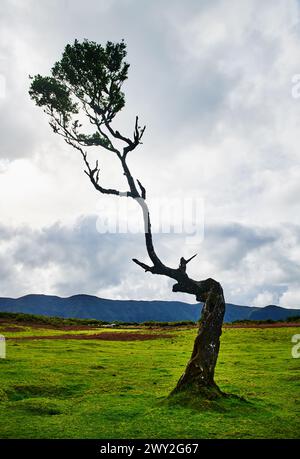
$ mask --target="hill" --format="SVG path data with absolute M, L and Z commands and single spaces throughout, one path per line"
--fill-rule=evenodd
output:
M 40 315 L 51 316 L 94 319 L 111 322 L 116 321 L 132 322 L 157 321 L 174 321 L 191 320 L 195 321 L 199 319 L 202 305 L 198 303 L 192 304 L 176 301 L 148 301 L 126 300 L 110 300 L 88 295 L 75 295 L 70 297 L 64 298 L 58 296 L 44 295 L 35 295 L 27 295 L 16 299 L 10 298 L 0 298 L 0 311 L 5 312 L 15 312 Z M 246 306 L 236 305 L 228 303 L 226 306 L 225 322 L 232 322 L 236 320 L 283 320 L 291 316 L 300 316 L 300 310 L 294 309 L 287 309 L 272 305 L 262 308 Z
M 270 305 L 263 308 L 260 308 L 255 311 L 251 314 L 251 320 L 267 320 L 271 318 L 274 320 L 284 320 L 287 318 L 286 313 L 286 309 L 274 305 Z M 294 310 L 287 310 L 290 312 L 288 317 L 291 316 L 300 316 L 300 310 Z M 293 311 L 294 313 L 293 315 L 292 313 Z

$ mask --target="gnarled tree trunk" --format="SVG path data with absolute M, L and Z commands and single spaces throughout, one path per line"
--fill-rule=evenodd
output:
M 220 338 L 222 331 L 222 326 L 225 310 L 225 302 L 221 285 L 213 280 L 211 280 L 211 287 L 206 301 L 203 307 L 200 325 L 197 336 L 195 340 L 192 355 L 185 370 L 172 393 L 177 393 L 187 390 L 203 396 L 211 398 L 222 394 L 214 380 L 214 374 L 220 346 Z
M 173 286 L 173 292 L 182 292 L 195 295 L 197 300 L 204 303 L 198 334 L 195 340 L 192 355 L 183 374 L 171 394 L 188 391 L 209 399 L 224 395 L 214 381 L 214 374 L 220 347 L 220 337 L 222 333 L 222 327 L 225 310 L 225 303 L 222 286 L 212 278 L 200 281 L 196 281 L 192 279 L 187 275 L 186 270 L 187 263 L 193 259 L 195 255 L 187 260 L 181 257 L 179 267 L 176 269 L 170 268 L 163 264 L 156 254 L 154 248 L 152 239 L 150 217 L 148 208 L 145 199 L 145 191 L 143 197 L 137 200 L 143 211 L 145 230 L 145 238 L 148 254 L 154 266 L 149 266 L 135 259 L 132 260 L 148 272 L 167 276 L 174 279 L 178 282 Z

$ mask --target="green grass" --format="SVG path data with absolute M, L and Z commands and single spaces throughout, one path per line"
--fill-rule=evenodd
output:
M 193 399 L 187 408 L 165 399 L 176 383 L 190 355 L 196 329 L 163 331 L 170 334 L 170 339 L 128 342 L 84 340 L 7 340 L 7 359 L 0 359 L 0 438 L 233 438 L 299 438 L 300 424 L 300 359 L 291 358 L 291 336 L 300 332 L 298 328 L 265 329 L 227 329 L 223 331 L 220 355 L 216 371 L 216 380 L 223 391 L 245 397 L 246 401 L 230 398 L 217 403 L 199 403 Z M 62 330 L 31 329 L 26 325 L 24 331 L 3 333 L 10 337 L 23 335 L 62 334 Z

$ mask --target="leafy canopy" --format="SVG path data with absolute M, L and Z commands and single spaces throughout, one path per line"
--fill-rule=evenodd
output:
M 107 129 L 115 116 L 125 106 L 125 97 L 121 89 L 122 85 L 127 78 L 129 65 L 124 60 L 126 56 L 126 46 L 124 42 L 117 43 L 107 42 L 105 47 L 92 41 L 85 40 L 81 42 L 75 39 L 74 44 L 66 46 L 60 61 L 56 62 L 51 71 L 51 76 L 43 76 L 39 74 L 31 78 L 32 80 L 29 93 L 37 105 L 43 107 L 45 112 L 50 116 L 50 124 L 53 130 L 63 136 L 68 143 L 74 143 L 85 146 L 102 146 L 108 149 L 114 150 L 108 136 L 101 130 L 104 125 Z M 87 134 L 80 132 L 81 125 L 78 119 L 83 114 L 87 116 L 91 124 L 97 128 L 93 134 Z

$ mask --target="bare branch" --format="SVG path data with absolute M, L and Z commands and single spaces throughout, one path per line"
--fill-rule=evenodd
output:
M 91 123 L 92 124 L 96 125 L 97 128 L 100 134 L 101 135 L 106 139 L 108 146 L 104 146 L 106 149 L 115 153 L 120 157 L 121 155 L 119 151 L 113 144 L 111 140 L 107 134 L 104 131 L 101 126 L 101 123 L 96 112 L 94 117 L 88 110 L 85 104 L 84 107 L 85 112 L 89 119 Z
M 194 255 L 187 260 L 186 259 L 186 263 L 188 263 L 194 258 L 198 255 L 196 254 Z
M 122 135 L 121 135 L 119 131 L 113 129 L 108 121 L 103 114 L 104 123 L 106 127 L 110 133 L 113 137 L 126 143 L 130 146 L 132 146 L 133 142 L 128 138 Z
M 140 261 L 136 259 L 132 259 L 132 261 L 141 267 L 146 271 L 144 272 L 153 272 L 154 267 L 151 267 L 142 262 L 140 262 Z
M 129 138 L 122 135 L 118 130 L 114 130 L 111 126 L 105 115 L 102 112 L 101 115 L 105 126 L 109 132 L 114 138 L 122 141 L 127 144 L 127 146 L 123 148 L 123 155 L 126 159 L 127 154 L 131 151 L 135 149 L 141 142 L 140 142 L 145 130 L 146 126 L 145 125 L 142 129 L 138 125 L 138 116 L 136 116 L 134 133 L 133 137 L 133 141 Z
M 187 260 L 186 260 L 182 257 L 181 256 L 179 267 L 178 269 L 182 271 L 182 272 L 186 272 L 186 267 L 189 262 L 194 258 L 195 258 L 197 254 L 194 255 Z
M 146 199 L 146 190 L 138 179 L 137 178 L 137 182 L 141 190 L 141 195 L 142 199 Z
M 140 140 L 141 140 L 143 135 L 146 128 L 146 126 L 145 126 L 142 128 L 139 127 L 138 122 L 138 116 L 136 116 L 135 126 L 134 137 L 134 143 L 137 145 L 141 143 Z
M 133 176 L 132 175 L 126 162 L 126 158 L 124 155 L 120 157 L 120 159 L 122 166 L 123 172 L 127 180 L 132 196 L 132 197 L 137 198 L 141 197 L 136 187 Z
M 87 153 L 80 146 L 68 139 L 64 139 L 68 144 L 72 146 L 80 152 L 83 158 L 85 164 L 88 169 L 83 171 L 89 178 L 95 189 L 103 194 L 107 194 L 111 195 L 132 197 L 131 192 L 122 192 L 118 190 L 110 188 L 106 188 L 102 187 L 99 183 L 99 176 L 100 170 L 98 166 L 98 160 L 96 161 L 96 165 L 94 169 L 92 169 L 89 162 L 87 158 Z

